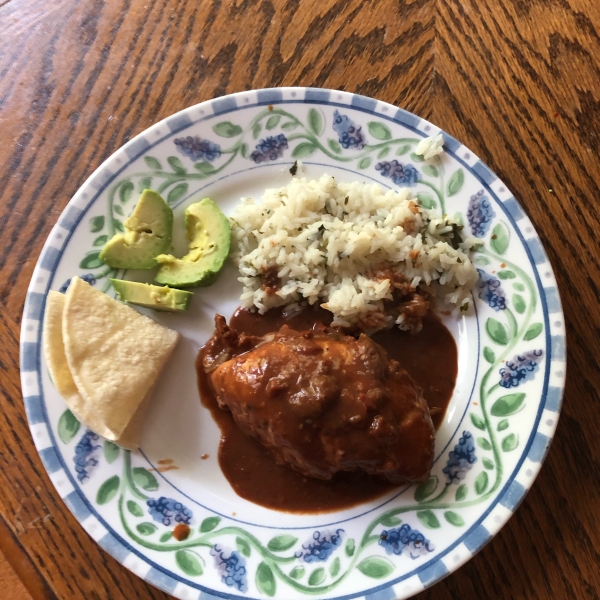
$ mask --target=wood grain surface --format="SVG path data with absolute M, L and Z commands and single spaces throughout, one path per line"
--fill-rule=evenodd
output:
M 10 596 L 11 600 L 32 600 L 32 596 L 28 592 L 23 584 L 4 556 L 0 552 L 0 590 L 10 590 Z
M 72 195 L 98 165 L 125 142 L 155 122 L 189 105 L 224 94 L 255 88 L 289 85 L 321 86 L 365 94 L 408 109 L 434 122 L 470 147 L 508 184 L 538 229 L 557 275 L 568 327 L 568 382 L 556 438 L 538 480 L 509 524 L 470 563 L 417 597 L 421 600 L 477 599 L 596 599 L 600 597 L 600 395 L 600 221 L 600 3 L 596 0 L 325 0 L 295 1 L 205 0 L 0 0 L 0 399 L 0 548 L 34 599 L 162 599 L 168 597 L 124 569 L 90 539 L 67 510 L 46 475 L 29 435 L 19 382 L 19 330 L 26 289 L 46 236 Z M 2 598 L 19 598 L 3 581 Z

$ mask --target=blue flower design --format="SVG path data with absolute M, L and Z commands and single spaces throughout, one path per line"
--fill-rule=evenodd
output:
M 88 283 L 93 286 L 95 285 L 97 281 L 93 274 L 89 273 L 80 276 L 82 280 L 86 281 Z M 59 289 L 59 293 L 65 293 L 70 285 L 71 277 L 63 283 Z
M 477 287 L 480 291 L 479 292 L 478 297 L 486 302 L 493 310 L 497 311 L 506 309 L 506 296 L 504 290 L 502 289 L 500 280 L 480 269 L 477 269 L 479 275 L 479 279 L 477 283 Z
M 284 150 L 288 148 L 288 141 L 284 134 L 280 134 L 276 136 L 270 136 L 265 139 L 261 139 L 257 145 L 255 150 L 250 154 L 250 159 L 258 164 L 270 160 L 275 160 L 282 157 Z
M 161 523 L 166 526 L 171 526 L 172 522 L 179 523 L 189 524 L 194 514 L 180 502 L 173 499 L 165 497 L 147 500 L 148 511 L 154 520 Z
M 403 165 L 396 160 L 392 160 L 391 162 L 385 161 L 377 163 L 375 167 L 383 177 L 388 177 L 397 185 L 402 185 L 410 187 L 416 184 L 419 179 L 419 174 L 416 168 L 411 165 Z
M 466 476 L 467 472 L 471 469 L 473 465 L 477 460 L 475 453 L 475 447 L 472 434 L 468 431 L 464 431 L 462 436 L 459 440 L 458 444 L 455 445 L 454 450 L 449 453 L 448 461 L 442 471 L 446 476 L 448 485 L 462 481 Z
M 489 199 L 484 194 L 483 188 L 470 198 L 467 213 L 467 218 L 473 234 L 478 237 L 483 237 L 488 231 L 495 214 Z
M 379 545 L 383 547 L 388 555 L 392 554 L 400 556 L 404 553 L 408 553 L 413 560 L 434 550 L 433 545 L 417 530 L 412 529 L 408 524 L 403 524 L 401 527 L 382 531 L 379 541 Z
M 75 469 L 78 480 L 82 483 L 89 478 L 91 472 L 99 463 L 99 456 L 101 449 L 101 445 L 96 443 L 101 439 L 99 435 L 88 429 L 87 429 L 75 447 L 75 453 L 74 457 Z
M 295 556 L 307 563 L 327 561 L 337 547 L 341 546 L 343 529 L 338 529 L 335 531 L 314 531 L 312 538 L 313 539 L 302 545 L 302 550 L 296 552 Z
M 508 389 L 512 387 L 516 387 L 526 381 L 533 379 L 536 373 L 539 369 L 539 362 L 544 352 L 541 350 L 535 350 L 516 356 L 511 361 L 506 361 L 505 366 L 500 369 L 500 386 Z
M 332 126 L 334 130 L 338 135 L 338 141 L 344 149 L 355 148 L 359 150 L 363 149 L 365 145 L 365 139 L 360 127 L 357 127 L 347 116 L 342 114 L 338 110 L 334 110 L 334 118 Z
M 191 158 L 193 161 L 202 160 L 211 162 L 219 158 L 222 154 L 220 145 L 209 140 L 203 139 L 197 136 L 186 136 L 188 137 L 174 139 L 174 142 L 180 152 Z
M 228 552 L 217 545 L 214 545 L 209 553 L 215 557 L 215 563 L 218 570 L 221 575 L 221 581 L 228 586 L 237 588 L 241 592 L 245 592 L 248 590 L 246 562 L 239 552 L 235 551 Z

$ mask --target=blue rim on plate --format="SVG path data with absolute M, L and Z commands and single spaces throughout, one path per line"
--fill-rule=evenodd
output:
M 376 522 L 392 537 L 378 540 L 380 555 L 370 556 L 355 565 L 365 578 L 355 591 L 335 595 L 335 585 L 324 594 L 324 598 L 382 600 L 408 597 L 435 583 L 464 563 L 497 533 L 518 506 L 538 473 L 556 428 L 563 393 L 566 364 L 566 346 L 560 298 L 552 270 L 537 234 L 512 194 L 471 151 L 443 131 L 445 152 L 458 167 L 447 182 L 430 183 L 443 172 L 441 163 L 407 166 L 406 149 L 394 140 L 389 128 L 399 125 L 418 139 L 440 132 L 439 128 L 404 110 L 357 94 L 312 88 L 276 88 L 234 94 L 196 105 L 164 120 L 135 137 L 96 170 L 68 204 L 43 249 L 28 290 L 21 333 L 21 379 L 26 410 L 36 448 L 56 489 L 85 530 L 114 558 L 148 582 L 182 599 L 291 597 L 291 593 L 309 594 L 310 582 L 294 588 L 288 575 L 280 580 L 275 568 L 259 566 L 252 583 L 243 542 L 236 551 L 215 558 L 222 585 L 202 583 L 203 559 L 193 552 L 178 556 L 181 574 L 139 548 L 135 531 L 117 530 L 100 512 L 65 461 L 62 434 L 49 414 L 45 391 L 41 337 L 46 294 L 50 288 L 59 289 L 55 275 L 72 236 L 98 200 L 111 189 L 111 217 L 117 179 L 142 157 L 150 168 L 155 168 L 147 153 L 175 136 L 193 133 L 204 123 L 214 123 L 212 131 L 226 140 L 239 137 L 232 160 L 239 156 L 258 165 L 282 159 L 285 150 L 307 163 L 327 168 L 341 157 L 357 164 L 351 172 L 367 178 L 366 170 L 376 168 L 370 179 L 386 177 L 395 184 L 427 184 L 434 193 L 422 192 L 424 200 L 441 204 L 460 190 L 466 177 L 479 190 L 464 202 L 463 214 L 476 237 L 485 238 L 495 252 L 481 257 L 481 278 L 477 293 L 480 308 L 486 311 L 484 332 L 477 335 L 487 336 L 480 353 L 490 375 L 500 374 L 491 415 L 497 417 L 493 433 L 489 408 L 483 419 L 467 400 L 472 432 L 489 436 L 476 438 L 470 431 L 452 433 L 440 454 L 454 441 L 455 445 L 439 478 L 446 477 L 445 488 L 436 477 L 415 489 L 419 530 L 403 522 L 390 510 Z M 497 492 L 473 522 L 463 532 L 464 518 L 451 508 L 460 509 L 459 495 L 468 493 L 464 480 L 470 482 L 472 495 L 483 497 L 493 473 L 502 471 L 496 453 L 513 451 L 520 450 L 508 475 L 499 474 Z M 223 156 L 219 144 L 192 136 L 182 155 L 203 161 L 196 164 L 198 182 L 215 177 L 222 168 L 212 163 Z M 504 347 L 510 347 L 511 326 L 494 317 L 503 314 L 509 302 L 522 322 L 519 341 L 534 339 L 543 332 L 544 348 L 498 359 Z M 531 273 L 531 293 L 539 302 L 539 322 L 529 325 L 535 309 L 526 305 L 516 263 L 511 271 L 502 261 L 513 233 L 516 237 L 515 247 Z M 519 439 L 519 433 L 500 434 L 509 427 L 507 418 L 523 410 L 525 394 L 514 390 L 535 377 L 535 405 L 530 409 L 527 439 Z M 257 121 L 258 129 L 251 132 L 257 144 L 252 154 L 238 124 L 222 120 L 261 107 L 275 112 Z M 315 531 L 315 541 L 326 541 L 329 549 L 321 567 L 313 571 L 314 580 L 334 578 L 335 565 L 327 560 L 342 542 L 339 534 Z M 175 176 L 186 170 L 178 157 L 168 157 L 172 172 L 169 195 L 172 206 L 180 205 L 202 187 L 188 194 L 188 187 Z M 293 133 L 276 134 L 286 110 L 308 110 L 306 126 L 293 116 L 304 131 L 291 150 Z M 457 528 L 451 543 L 436 553 L 421 531 L 436 532 L 444 520 Z M 417 566 L 393 575 L 394 559 L 418 547 Z M 456 505 L 432 505 L 431 496 L 438 490 L 455 492 Z M 232 555 L 245 566 L 243 582 L 227 580 Z M 466 478 L 478 452 L 485 468 L 473 480 Z M 365 149 L 367 136 L 374 140 L 373 155 L 362 158 L 356 153 Z M 119 221 L 108 223 L 102 216 L 102 227 L 95 233 L 113 232 Z M 328 115 L 333 136 L 321 144 Z M 117 493 L 103 484 L 97 492 L 111 498 Z M 131 194 L 133 185 L 119 188 L 124 203 Z M 214 517 L 202 520 L 201 532 L 213 527 Z M 322 163 L 308 160 L 315 153 L 330 157 Z M 94 252 L 88 252 L 87 266 L 94 269 Z M 306 557 L 296 538 L 298 562 Z M 146 523 L 146 534 L 156 532 L 156 525 Z M 138 499 L 153 502 L 140 489 Z M 131 470 L 131 457 L 126 456 L 124 465 Z M 365 126 L 358 118 L 375 118 Z M 374 165 L 375 149 L 380 160 Z M 504 434 L 501 444 L 494 438 Z M 480 379 L 475 373 L 473 387 Z

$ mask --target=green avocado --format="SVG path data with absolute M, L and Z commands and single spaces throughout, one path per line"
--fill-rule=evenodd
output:
M 119 300 L 129 303 L 161 311 L 177 312 L 186 310 L 193 295 L 192 292 L 165 287 L 124 280 L 110 279 Z
M 189 253 L 180 259 L 170 255 L 162 254 L 156 257 L 157 262 L 162 264 L 155 279 L 159 283 L 181 288 L 211 285 L 216 279 L 229 253 L 231 237 L 231 231 L 228 219 L 211 199 L 207 198 L 191 205 L 185 211 L 186 236 L 189 241 Z
M 156 256 L 170 250 L 172 239 L 173 211 L 157 192 L 145 188 L 131 216 L 124 222 L 125 234 L 118 233 L 107 242 L 100 254 L 100 259 L 108 265 L 117 269 L 151 269 L 157 265 Z

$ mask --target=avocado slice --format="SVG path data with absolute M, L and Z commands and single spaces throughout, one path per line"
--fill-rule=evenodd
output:
M 149 189 L 145 189 L 131 215 L 124 223 L 125 234 L 118 233 L 105 245 L 99 256 L 101 260 L 111 267 L 118 269 L 151 269 L 157 265 L 156 256 L 166 251 L 171 247 L 172 237 L 173 213 L 171 209 L 158 193 Z
M 181 288 L 211 285 L 216 279 L 229 253 L 231 237 L 231 231 L 228 219 L 211 199 L 207 198 L 191 205 L 185 211 L 186 236 L 189 241 L 189 253 L 180 259 L 171 255 L 161 254 L 155 258 L 161 265 L 155 279 L 159 283 Z
M 124 280 L 110 279 L 119 300 L 129 303 L 161 311 L 177 312 L 186 310 L 193 295 L 192 292 L 165 287 Z

